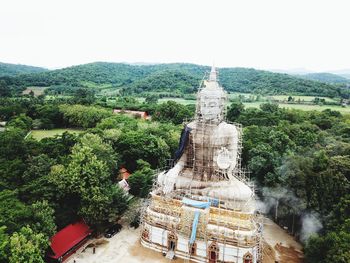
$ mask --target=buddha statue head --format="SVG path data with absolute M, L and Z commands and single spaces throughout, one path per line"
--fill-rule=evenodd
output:
M 217 77 L 215 68 L 213 66 L 209 76 L 209 80 L 204 82 L 204 87 L 198 92 L 197 97 L 197 118 L 206 121 L 222 121 L 224 117 L 224 113 L 226 101 L 227 97 L 225 92 L 222 87 L 220 87 L 217 81 Z

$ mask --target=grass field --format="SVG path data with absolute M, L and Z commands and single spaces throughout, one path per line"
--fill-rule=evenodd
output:
M 196 104 L 196 100 L 188 100 L 181 98 L 161 98 L 163 99 L 159 99 L 158 102 L 159 103 L 161 103 L 171 100 L 184 105 L 192 104 Z
M 322 106 L 318 105 L 314 105 L 294 104 L 284 104 L 280 103 L 279 106 L 280 108 L 297 109 L 307 111 L 315 110 L 320 111 L 322 111 L 326 109 L 329 109 L 341 112 L 341 113 L 350 114 L 350 107 L 345 107 L 330 105 L 324 105 Z M 251 103 L 244 103 L 245 107 L 250 108 L 257 108 L 264 102 L 255 102 Z
M 299 101 L 298 100 L 307 102 L 314 101 L 314 99 L 317 97 L 313 96 L 291 96 L 295 101 Z M 271 97 L 270 98 L 281 101 L 287 101 L 289 96 L 287 95 L 273 95 L 275 96 L 268 96 L 268 98 Z M 326 102 L 336 102 L 337 100 L 331 98 L 325 97 L 319 97 L 317 98 L 324 99 L 325 99 Z
M 321 111 L 327 109 L 335 110 L 340 112 L 343 113 L 350 113 L 350 106 L 344 107 L 333 105 L 322 105 L 324 106 L 316 105 L 295 104 L 293 104 L 279 103 L 279 107 L 283 108 L 296 109 L 308 111 L 313 110 Z M 190 104 L 194 104 L 197 102 L 194 100 L 187 100 L 180 98 L 164 98 L 158 100 L 158 103 L 162 103 L 170 100 L 186 105 Z M 267 103 L 262 101 L 263 102 L 244 102 L 245 107 L 250 108 L 257 108 L 263 103 Z M 310 97 L 308 96 L 299 96 L 302 97 Z M 142 102 L 142 99 L 140 99 L 140 102 Z
M 77 134 L 83 132 L 83 130 L 73 129 L 68 128 L 66 129 L 61 129 L 43 130 L 32 130 L 29 136 L 37 140 L 40 140 L 44 138 L 50 137 L 54 137 L 54 136 L 63 134 L 65 132 L 73 133 Z

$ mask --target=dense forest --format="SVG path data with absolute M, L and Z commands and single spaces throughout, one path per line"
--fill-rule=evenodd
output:
M 0 62 L 0 77 L 7 76 L 14 76 L 20 74 L 31 73 L 42 72 L 47 71 L 47 69 L 39 67 L 30 66 L 18 64 L 14 64 L 4 63 Z
M 69 89 L 73 87 L 83 87 L 92 89 L 96 91 L 103 89 L 120 89 L 122 94 L 137 94 L 158 91 L 180 93 L 193 93 L 199 87 L 200 81 L 205 73 L 209 71 L 209 67 L 191 64 L 183 64 L 179 63 L 171 64 L 138 65 L 134 65 L 119 63 L 114 63 L 96 62 L 62 69 L 10 77 L 8 76 L 0 78 L 0 94 L 6 95 L 19 93 L 29 86 L 60 87 L 65 87 Z M 349 98 L 350 90 L 344 83 L 331 84 L 318 81 L 304 79 L 286 74 L 274 73 L 266 71 L 244 68 L 223 68 L 219 70 L 221 84 L 230 92 L 238 92 L 268 94 L 306 95 Z
M 0 119 L 7 121 L 6 130 L 0 133 L 0 262 L 43 262 L 49 238 L 56 231 L 79 218 L 84 218 L 97 232 L 117 219 L 129 208 L 130 198 L 117 185 L 119 168 L 126 167 L 132 174 L 129 179 L 131 194 L 136 198 L 146 198 L 154 179 L 154 170 L 165 166 L 176 150 L 184 119 L 192 117 L 194 113 L 193 105 L 186 106 L 170 101 L 158 105 L 151 98 L 142 104 L 131 98 L 121 98 L 112 105 L 107 106 L 104 100 L 95 98 L 91 93 L 82 93 L 73 97 L 48 101 L 41 97 L 0 98 Z M 258 186 L 258 195 L 265 205 L 259 209 L 275 218 L 275 205 L 278 200 L 279 206 L 277 222 L 285 226 L 304 243 L 306 261 L 312 263 L 349 262 L 350 240 L 350 182 L 350 118 L 335 111 L 327 110 L 321 112 L 280 109 L 276 104 L 262 104 L 260 108 L 246 108 L 238 101 L 231 104 L 227 113 L 228 120 L 242 123 L 244 128 L 243 139 L 243 163 L 251 172 L 251 178 Z M 27 133 L 32 129 L 39 128 L 50 129 L 61 127 L 80 128 L 83 132 L 78 135 L 68 133 L 39 140 L 34 139 Z M 128 109 L 147 110 L 152 116 L 152 122 L 126 116 L 112 114 L 112 108 L 119 106 Z M 305 227 L 306 221 L 311 219 L 316 228 Z
M 301 78 L 306 79 L 318 81 L 327 83 L 336 84 L 338 83 L 343 84 L 349 84 L 350 86 L 350 79 L 342 76 L 330 73 L 309 73 L 311 74 L 297 75 L 297 76 Z

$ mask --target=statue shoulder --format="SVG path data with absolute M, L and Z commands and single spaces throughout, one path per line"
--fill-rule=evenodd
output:
M 187 127 L 188 127 L 192 129 L 194 129 L 196 127 L 196 123 L 197 122 L 193 121 L 189 123 L 188 122 Z
M 228 135 L 236 135 L 238 133 L 237 128 L 235 125 L 224 122 L 222 122 L 219 124 L 219 128 L 221 131 L 222 132 Z

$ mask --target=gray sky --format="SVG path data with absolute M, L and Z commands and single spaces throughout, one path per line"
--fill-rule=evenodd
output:
M 350 0 L 210 0 L 101 0 L 97 1 L 81 0 L 0 0 L 0 61 L 33 65 L 55 68 L 97 61 L 128 62 L 186 62 L 210 65 L 214 62 L 218 67 L 229 66 L 251 67 L 265 69 L 283 69 L 304 68 L 315 71 L 320 71 L 350 68 Z

